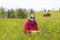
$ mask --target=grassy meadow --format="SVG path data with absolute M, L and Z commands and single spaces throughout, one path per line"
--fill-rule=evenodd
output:
M 34 34 L 30 36 L 27 34 L 26 35 L 22 32 L 24 32 L 24 23 L 25 23 L 27 19 L 0 19 L 0 40 L 60 40 L 60 12 L 49 12 L 51 15 L 51 17 L 43 17 L 43 14 L 45 14 L 45 12 L 37 12 L 35 13 L 36 17 L 36 21 L 37 21 L 40 33 L 38 35 L 34 35 Z

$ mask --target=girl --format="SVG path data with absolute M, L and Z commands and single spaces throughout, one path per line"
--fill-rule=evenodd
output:
M 24 32 L 27 33 L 32 33 L 34 31 L 38 33 L 38 27 L 37 23 L 35 19 L 35 15 L 33 14 L 31 14 L 29 18 L 25 24 L 24 27 Z

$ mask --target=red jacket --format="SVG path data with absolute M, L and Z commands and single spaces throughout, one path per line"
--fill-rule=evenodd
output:
M 38 30 L 38 26 L 36 22 L 37 21 L 31 22 L 31 20 L 29 20 L 25 23 L 24 28 L 24 32 L 27 33 L 31 33 L 31 30 Z

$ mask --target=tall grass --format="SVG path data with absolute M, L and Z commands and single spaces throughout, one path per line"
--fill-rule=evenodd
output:
M 60 17 L 59 19 L 60 15 L 59 17 L 60 13 L 59 15 L 60 12 L 49 12 L 53 15 L 50 17 L 45 17 L 41 16 L 45 13 L 44 12 L 40 13 L 37 12 L 36 15 L 36 21 L 37 21 L 40 33 L 37 35 L 33 35 L 29 36 L 27 33 L 26 35 L 22 32 L 24 32 L 24 24 L 26 21 L 26 19 L 0 19 L 0 40 L 60 40 Z

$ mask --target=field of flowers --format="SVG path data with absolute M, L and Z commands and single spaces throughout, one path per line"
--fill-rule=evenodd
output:
M 32 34 L 30 37 L 28 34 L 24 34 L 24 23 L 25 23 L 27 19 L 0 19 L 0 40 L 60 40 L 60 20 L 59 16 L 60 18 L 59 14 L 60 12 L 49 12 L 53 15 L 50 17 L 42 17 L 43 13 L 40 13 L 40 16 L 39 13 L 36 13 L 36 21 L 37 21 L 40 33 L 37 35 Z

